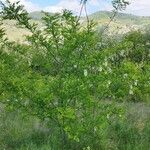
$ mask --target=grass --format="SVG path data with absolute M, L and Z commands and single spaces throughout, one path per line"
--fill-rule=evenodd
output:
M 115 122 L 110 126 L 109 133 L 111 133 L 111 137 L 114 141 L 114 146 L 115 148 L 116 145 L 116 149 L 121 150 L 149 150 L 150 146 L 150 109 L 149 109 L 150 107 L 142 103 L 128 103 L 126 107 L 128 108 L 128 112 L 125 121 L 121 122 Z
M 1 105 L 0 112 L 0 150 L 57 150 L 57 139 L 55 139 L 53 135 L 59 133 L 53 133 L 53 128 L 52 126 L 48 128 L 46 124 L 47 123 L 40 122 L 37 118 L 31 117 L 25 118 L 21 116 L 19 112 L 7 112 Z M 127 110 L 126 119 L 123 121 L 116 121 L 111 123 L 108 129 L 103 138 L 107 139 L 103 142 L 103 149 L 114 150 L 149 150 L 150 146 L 150 106 L 146 104 L 140 103 L 125 103 L 126 107 L 128 111 Z
M 42 131 L 39 130 L 36 125 L 38 124 L 38 121 L 34 118 L 28 118 L 28 120 L 22 118 L 17 112 L 9 114 L 10 113 L 3 114 L 3 116 L 1 116 L 1 121 L 0 132 L 1 130 L 0 137 L 0 145 L 1 149 L 11 150 L 36 149 L 45 146 L 47 142 L 48 136 L 47 134 Z

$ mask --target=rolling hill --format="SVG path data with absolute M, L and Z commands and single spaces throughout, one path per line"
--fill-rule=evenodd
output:
M 44 13 L 43 13 L 39 11 L 35 11 L 33 12 L 32 12 L 28 15 L 34 20 L 41 20 L 42 18 L 43 16 L 44 18 Z M 48 13 L 51 15 L 53 15 L 53 13 Z
M 150 23 L 150 17 L 141 16 L 131 15 L 133 14 L 122 13 L 118 13 L 115 17 L 115 21 L 118 22 L 126 23 L 130 24 L 129 23 L 131 24 L 138 25 Z M 99 11 L 94 13 L 90 15 L 89 14 L 89 18 L 94 20 L 94 21 L 109 20 L 110 20 L 110 19 L 113 14 L 112 12 L 108 11 Z
M 109 28 L 110 32 L 115 32 L 117 31 L 121 33 L 124 33 L 134 29 L 141 29 L 145 27 L 146 26 L 148 27 L 150 24 L 150 17 L 143 17 L 132 15 L 133 14 L 118 13 L 113 22 L 111 23 Z M 4 28 L 6 31 L 8 38 L 13 41 L 24 41 L 25 37 L 24 35 L 28 35 L 29 33 L 27 30 L 23 29 L 18 29 L 15 25 L 15 21 L 9 20 L 5 21 L 4 22 Z M 97 23 L 97 29 L 99 30 L 109 23 L 107 22 L 109 22 L 111 15 L 112 17 L 112 12 L 106 11 L 99 11 L 89 15 L 89 18 Z M 41 18 L 42 18 L 44 14 L 41 12 L 37 11 L 29 14 L 29 15 L 32 19 L 32 21 L 38 23 L 40 27 L 42 24 Z M 83 22 L 87 21 L 86 20 L 86 18 L 82 17 Z M 53 15 L 52 13 L 49 14 Z M 83 24 L 84 26 L 84 23 Z

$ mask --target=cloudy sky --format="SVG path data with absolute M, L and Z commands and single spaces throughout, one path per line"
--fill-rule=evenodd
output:
M 79 12 L 81 6 L 80 5 L 80 0 L 20 0 L 23 5 L 25 5 L 26 8 L 29 12 L 43 10 L 51 12 L 59 12 L 63 9 L 68 9 L 74 11 L 75 13 Z M 150 0 L 127 0 L 131 2 L 130 6 L 128 6 L 125 12 L 127 13 L 131 13 L 137 15 L 146 16 L 150 16 Z M 112 10 L 111 1 L 112 0 L 89 0 L 87 7 L 89 13 L 95 12 L 101 10 Z M 9 0 L 13 2 L 16 1 L 18 0 Z

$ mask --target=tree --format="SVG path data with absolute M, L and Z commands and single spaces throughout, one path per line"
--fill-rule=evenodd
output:
M 78 17 L 74 16 L 70 11 L 64 10 L 62 14 L 56 14 L 52 16 L 46 12 L 44 18 L 43 16 L 44 29 L 39 29 L 37 24 L 31 23 L 26 10 L 17 2 L 12 4 L 8 0 L 6 4 L 2 3 L 2 8 L 1 13 L 3 19 L 15 19 L 20 26 L 29 30 L 33 34 L 27 37 L 29 45 L 6 42 L 1 44 L 1 75 L 1 101 L 10 109 L 18 109 L 23 113 L 31 115 L 34 115 L 42 120 L 48 119 L 50 124 L 53 124 L 50 127 L 54 129 L 54 139 L 57 139 L 57 145 L 55 142 L 55 149 L 85 149 L 90 147 L 92 149 L 103 147 L 103 142 L 106 142 L 103 134 L 109 125 L 115 118 L 119 119 L 123 119 L 124 110 L 119 106 L 113 103 L 103 102 L 106 100 L 123 100 L 132 94 L 129 90 L 129 86 L 135 74 L 139 77 L 141 72 L 134 62 L 129 61 L 127 58 L 128 51 L 132 47 L 132 43 L 128 39 L 109 47 L 99 48 L 99 43 L 97 35 L 95 32 L 94 24 L 90 21 L 87 27 L 81 26 Z M 4 41 L 4 32 L 1 30 L 1 41 Z M 128 78 L 124 75 L 128 73 Z M 124 49 L 127 51 L 122 53 Z

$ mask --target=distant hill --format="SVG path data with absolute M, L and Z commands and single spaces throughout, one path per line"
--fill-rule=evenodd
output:
M 121 22 L 124 23 L 133 24 L 137 25 L 150 23 L 150 17 L 143 17 L 130 14 L 122 13 L 118 13 L 115 18 L 116 23 L 117 22 Z M 113 14 L 112 12 L 108 11 L 99 11 L 94 13 L 90 15 L 89 14 L 89 18 L 95 20 L 95 21 L 106 20 L 104 21 L 110 20 L 110 18 Z
M 107 18 L 111 16 L 112 16 L 113 12 L 109 11 L 98 11 L 90 15 L 89 16 L 95 19 L 100 19 L 100 17 L 103 18 Z M 116 17 L 116 18 L 123 19 L 133 19 L 142 18 L 140 16 L 132 15 L 134 14 L 121 13 L 119 12 Z
M 34 20 L 41 20 L 42 18 L 43 16 L 44 18 L 44 13 L 41 12 L 43 11 L 35 11 L 30 13 L 29 12 L 29 16 Z M 53 13 L 48 13 L 51 15 L 53 15 Z
M 109 29 L 110 33 L 114 33 L 117 35 L 118 33 L 119 31 L 119 34 L 125 33 L 131 30 L 138 29 L 142 29 L 145 27 L 150 28 L 150 17 L 143 17 L 132 15 L 133 14 L 118 13 L 116 17 L 115 16 L 115 21 L 114 21 L 110 24 Z M 8 20 L 4 21 L 4 27 L 6 30 L 7 35 L 10 40 L 15 41 L 24 41 L 25 37 L 24 35 L 28 35 L 30 34 L 28 30 L 24 29 L 19 29 L 15 26 L 16 22 L 12 20 Z M 111 16 L 112 16 L 112 12 L 106 11 L 98 11 L 100 12 L 96 12 L 90 15 L 89 14 L 89 18 L 97 22 L 97 30 L 101 30 L 107 25 L 109 21 Z M 32 18 L 31 22 L 37 22 L 40 28 L 43 26 L 41 19 L 44 15 L 43 13 L 39 11 L 36 11 L 31 13 L 28 15 Z M 83 26 L 84 26 L 86 22 L 86 18 L 83 17 L 81 22 L 83 22 Z M 49 13 L 52 15 L 53 15 L 53 13 Z M 114 32 L 118 32 L 116 33 Z
M 123 34 L 128 32 L 132 30 L 137 30 L 139 29 L 142 30 L 146 28 L 144 27 L 148 27 L 150 31 L 150 17 L 146 17 L 138 16 L 130 14 L 122 13 L 117 13 L 117 14 L 112 22 L 110 24 L 108 29 L 107 27 L 107 34 L 110 35 L 123 35 Z M 109 22 L 111 17 L 113 16 L 113 12 L 107 11 L 99 11 L 89 15 L 89 19 L 92 20 L 93 20 L 97 23 L 97 27 L 96 27 L 98 31 L 103 32 L 104 30 L 107 26 Z M 86 21 L 86 18 L 83 19 Z
M 127 24 L 125 23 L 129 24 L 138 25 L 150 23 L 150 17 L 143 17 L 130 14 L 122 13 L 118 13 L 115 18 L 115 21 L 119 23 L 121 22 L 122 23 Z M 105 22 L 109 21 L 111 16 L 113 15 L 112 12 L 108 11 L 99 11 L 97 12 L 96 12 L 92 14 L 89 15 L 89 18 L 92 19 L 97 22 Z M 34 11 L 36 12 L 32 12 L 28 15 L 34 20 L 41 20 L 44 15 L 43 13 L 39 11 Z M 51 15 L 53 15 L 53 13 L 48 13 Z

